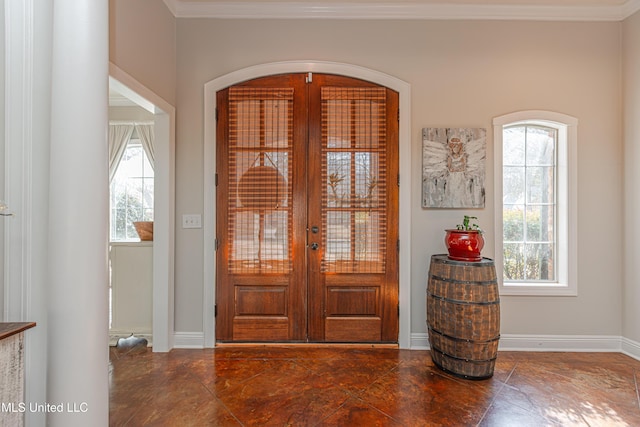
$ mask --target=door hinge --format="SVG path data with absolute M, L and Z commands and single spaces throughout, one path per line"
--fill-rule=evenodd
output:
M 216 238 L 215 241 L 215 250 L 217 251 L 219 249 L 220 243 L 219 239 Z
M 400 184 L 400 174 L 398 174 L 397 177 L 397 185 L 399 188 Z
M 399 318 L 400 315 L 400 306 L 398 303 L 397 310 L 397 314 Z
M 218 308 L 216 303 L 214 306 L 214 317 L 217 317 L 218 313 Z
M 312 72 L 308 72 L 306 77 L 305 80 L 306 83 L 312 83 L 313 79 L 313 77 Z
M 215 185 L 217 188 L 218 184 L 218 173 L 215 173 Z
M 218 119 L 218 115 L 219 111 L 217 107 L 215 109 L 215 120 L 217 123 Z
M 400 111 L 398 108 L 397 113 L 397 121 L 400 122 Z
M 397 243 L 396 247 L 398 253 L 400 250 L 400 241 L 398 238 Z

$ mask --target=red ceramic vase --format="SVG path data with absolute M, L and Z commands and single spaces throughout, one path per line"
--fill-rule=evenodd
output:
M 445 236 L 445 244 L 449 253 L 448 257 L 453 260 L 471 262 L 477 262 L 482 260 L 481 251 L 484 245 L 484 239 L 481 232 L 477 230 L 466 230 L 448 229 Z

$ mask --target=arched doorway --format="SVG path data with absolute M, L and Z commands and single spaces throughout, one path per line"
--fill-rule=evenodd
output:
M 399 312 L 399 348 L 411 347 L 411 217 L 411 178 L 412 160 L 410 131 L 411 127 L 411 112 L 410 85 L 392 76 L 362 67 L 349 64 L 317 61 L 287 61 L 258 65 L 238 70 L 214 79 L 205 84 L 204 91 L 205 112 L 204 131 L 205 138 L 204 153 L 204 203 L 203 222 L 204 240 L 203 305 L 203 338 L 205 347 L 215 347 L 215 278 L 216 274 L 215 247 L 216 226 L 215 221 L 217 207 L 215 197 L 216 129 L 214 117 L 217 106 L 216 94 L 219 90 L 257 77 L 296 72 L 314 72 L 331 73 L 359 78 L 385 86 L 398 92 L 400 109 L 399 124 L 399 168 L 401 172 L 401 184 L 399 188 Z M 192 345 L 198 345 L 194 333 Z

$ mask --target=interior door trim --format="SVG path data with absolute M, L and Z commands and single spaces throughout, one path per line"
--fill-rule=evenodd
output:
M 203 229 L 204 250 L 203 265 L 203 346 L 207 348 L 215 347 L 215 288 L 216 268 L 215 264 L 216 212 L 215 181 L 216 157 L 216 125 L 215 121 L 216 101 L 216 93 L 222 89 L 244 81 L 266 76 L 279 74 L 316 72 L 326 74 L 337 74 L 369 81 L 398 91 L 400 112 L 399 125 L 399 169 L 402 173 L 399 191 L 399 234 L 400 238 L 399 277 L 399 333 L 398 342 L 400 348 L 411 349 L 411 183 L 412 179 L 411 166 L 411 101 L 410 97 L 411 85 L 397 78 L 374 70 L 351 64 L 317 61 L 287 61 L 257 65 L 241 69 L 219 77 L 204 84 L 204 186 Z

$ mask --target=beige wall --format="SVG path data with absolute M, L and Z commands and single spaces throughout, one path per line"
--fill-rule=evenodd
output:
M 177 90 L 176 215 L 203 212 L 203 87 L 206 82 L 230 72 L 253 65 L 288 60 L 323 60 L 359 65 L 400 78 L 411 85 L 411 122 L 412 174 L 413 196 L 411 211 L 413 226 L 411 285 L 412 289 L 412 333 L 426 331 L 424 300 L 428 259 L 432 254 L 445 252 L 442 230 L 457 223 L 464 212 L 455 210 L 425 210 L 420 207 L 421 161 L 421 129 L 428 126 L 485 127 L 488 132 L 487 175 L 487 208 L 475 212 L 488 235 L 484 256 L 493 257 L 493 167 L 492 118 L 518 110 L 543 109 L 578 117 L 579 203 L 578 297 L 502 297 L 502 334 L 569 335 L 621 335 L 622 298 L 622 219 L 621 66 L 620 23 L 585 23 L 477 21 L 227 20 L 177 19 Z M 202 232 L 176 229 L 176 331 L 201 331 L 203 280 Z
M 640 239 L 640 229 L 636 223 L 640 217 L 640 195 L 637 190 L 640 182 L 640 125 L 640 82 L 640 12 L 625 21 L 623 27 L 623 48 L 624 66 L 623 70 L 624 106 L 624 166 L 625 172 L 624 181 L 625 185 L 624 200 L 625 218 L 624 222 L 625 230 L 624 282 L 623 295 L 623 336 L 633 341 L 640 342 L 640 281 L 637 267 L 640 263 L 640 254 L 637 248 L 637 243 Z
M 4 0 L 0 0 L 0 99 L 5 99 L 5 27 Z M 0 103 L 0 135 L 3 135 L 0 138 L 0 164 L 5 165 L 5 102 Z M 4 244 L 0 246 L 0 318 L 4 318 L 4 258 Z M 5 200 L 4 192 L 5 186 L 5 172 L 0 175 L 0 200 Z M 0 241 L 4 242 L 4 230 L 5 232 L 4 220 L 0 224 Z
M 175 106 L 176 67 L 175 62 L 176 47 L 175 42 L 175 19 L 164 3 L 159 0 L 109 0 L 109 14 L 110 18 L 109 33 L 109 60 L 170 104 Z

